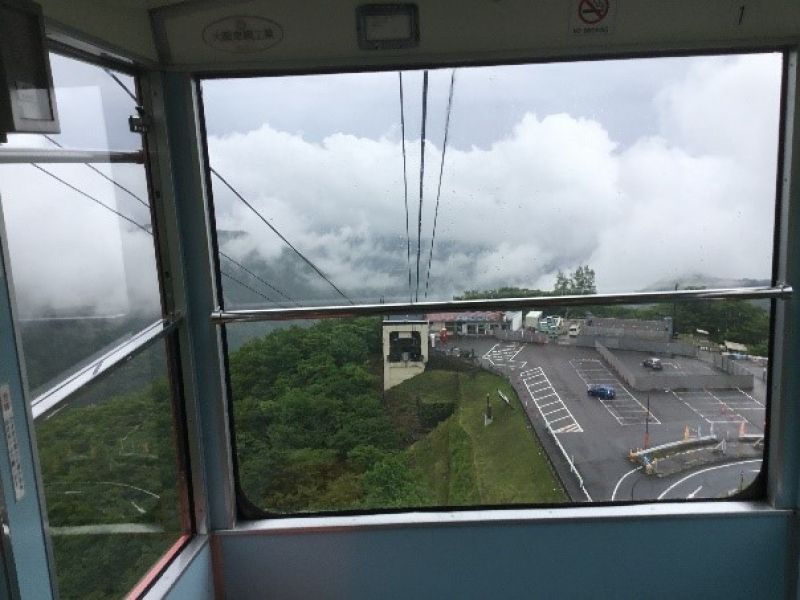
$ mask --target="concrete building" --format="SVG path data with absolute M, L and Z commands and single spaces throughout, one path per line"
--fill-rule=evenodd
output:
M 430 324 L 431 331 L 437 332 L 445 328 L 450 335 L 488 335 L 501 328 L 504 313 L 497 311 L 466 311 L 462 312 L 432 313 L 427 315 L 427 320 Z
M 543 312 L 539 310 L 534 310 L 526 313 L 524 320 L 524 326 L 529 329 L 537 329 L 539 322 L 543 315 Z
M 518 331 L 522 329 L 523 323 L 523 311 L 509 311 L 504 314 L 504 319 L 506 323 L 505 329 L 512 331 Z

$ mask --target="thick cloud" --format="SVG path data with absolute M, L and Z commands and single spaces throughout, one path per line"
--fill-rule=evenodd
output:
M 780 58 L 773 55 L 691 59 L 683 77 L 664 86 L 648 102 L 655 119 L 653 130 L 623 146 L 614 141 L 600 119 L 526 111 L 510 130 L 497 132 L 495 141 L 486 146 L 452 147 L 447 150 L 431 278 L 432 298 L 445 299 L 464 289 L 484 289 L 502 285 L 549 286 L 555 271 L 588 262 L 595 270 L 601 291 L 638 290 L 666 278 L 678 279 L 699 273 L 722 278 L 769 278 L 778 126 Z M 251 132 L 210 137 L 211 161 L 262 213 L 342 287 L 363 298 L 403 298 L 407 285 L 401 144 L 395 127 L 377 139 L 336 132 L 316 142 L 301 134 L 278 131 L 267 123 Z M 216 186 L 219 227 L 247 232 L 224 247 L 243 260 L 279 261 L 283 244 L 226 191 Z M 441 149 L 427 143 L 420 275 L 424 286 Z M 407 140 L 412 263 L 415 278 L 419 156 L 419 140 Z M 458 88 L 451 127 L 462 132 L 469 128 L 474 113 L 459 111 Z M 313 283 L 315 276 L 300 271 L 295 276 Z
M 157 318 L 160 313 L 152 236 L 30 165 L 1 165 L 0 170 L 0 193 L 19 314 L 24 320 L 42 317 L 128 316 Z M 133 150 L 141 147 L 141 137 L 129 131 L 127 117 L 135 111 L 133 101 L 102 68 L 52 54 L 51 59 L 61 132 L 50 137 L 66 148 L 105 150 Z M 42 164 L 41 167 L 134 221 L 149 227 L 149 209 L 83 164 Z M 96 168 L 147 202 L 145 171 L 143 165 L 97 164 Z M 55 148 L 55 144 L 39 135 L 10 135 L 6 148 Z M 121 82 L 132 91 L 135 82 L 128 75 L 116 74 Z
M 157 282 L 152 236 L 29 165 L 7 165 L 0 168 L 2 201 L 18 307 L 23 319 L 45 316 L 148 316 L 154 319 L 159 317 Z M 49 164 L 42 167 L 141 224 L 149 227 L 149 210 L 84 165 L 65 165 Z M 142 165 L 104 165 L 100 169 L 146 200 L 146 186 Z

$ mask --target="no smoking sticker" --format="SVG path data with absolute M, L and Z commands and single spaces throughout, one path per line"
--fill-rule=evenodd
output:
M 571 9 L 570 22 L 570 32 L 575 35 L 607 34 L 612 32 L 616 9 L 619 0 L 573 0 L 570 4 Z

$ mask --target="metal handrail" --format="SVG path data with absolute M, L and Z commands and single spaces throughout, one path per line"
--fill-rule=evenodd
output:
M 55 163 L 123 163 L 144 164 L 144 155 L 142 151 L 79 150 L 63 149 L 23 148 L 1 148 L 0 153 L 0 164 Z
M 34 420 L 54 409 L 78 390 L 126 362 L 175 329 L 181 320 L 179 315 L 171 320 L 164 319 L 157 321 L 119 344 L 91 362 L 72 375 L 33 399 L 31 403 L 31 408 Z
M 275 308 L 251 310 L 219 310 L 211 312 L 210 319 L 213 324 L 241 322 L 278 321 L 327 318 L 342 318 L 364 316 L 396 315 L 483 310 L 514 310 L 538 308 L 558 308 L 603 305 L 643 304 L 658 302 L 685 302 L 689 301 L 737 299 L 741 300 L 760 299 L 783 299 L 791 297 L 793 287 L 786 285 L 773 286 L 664 291 L 611 294 L 546 296 L 518 298 L 443 301 L 410 303 L 373 304 L 288 308 Z

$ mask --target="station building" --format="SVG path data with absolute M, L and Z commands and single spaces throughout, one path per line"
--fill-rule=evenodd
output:
M 428 361 L 429 349 L 428 343 L 429 325 L 423 315 L 401 315 L 387 317 L 383 322 L 383 362 L 384 368 L 383 389 L 387 390 L 423 372 Z

